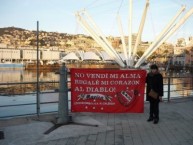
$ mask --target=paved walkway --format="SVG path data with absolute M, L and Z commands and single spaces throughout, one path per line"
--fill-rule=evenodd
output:
M 81 113 L 73 114 L 73 121 L 81 124 L 74 124 L 64 125 L 56 129 L 48 134 L 44 134 L 47 130 L 54 126 L 52 122 L 46 121 L 46 119 L 40 119 L 39 121 L 35 118 L 30 117 L 30 118 L 25 117 L 25 118 L 14 119 L 4 120 L 0 120 L 0 130 L 4 130 L 5 138 L 6 139 L 0 140 L 0 145 L 193 145 L 193 98 L 183 99 L 177 101 L 173 101 L 169 103 L 165 102 L 160 103 L 160 122 L 156 125 L 151 122 L 146 121 L 148 117 L 149 108 L 149 104 L 145 102 L 145 112 L 142 114 L 113 114 L 91 113 Z M 51 120 L 50 116 L 47 120 Z M 93 126 L 98 124 L 98 127 Z

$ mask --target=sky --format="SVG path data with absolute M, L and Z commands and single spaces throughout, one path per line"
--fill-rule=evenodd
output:
M 84 34 L 88 35 L 80 25 L 76 21 L 75 13 L 83 9 L 87 11 L 92 17 L 95 22 L 106 36 L 112 35 L 113 36 L 121 36 L 118 30 L 118 26 L 116 18 L 117 14 L 121 16 L 123 31 L 124 29 L 124 35 L 128 35 L 128 26 L 129 0 L 0 0 L 0 28 L 12 26 L 22 28 L 29 30 L 36 30 L 37 21 L 39 21 L 39 29 L 44 31 L 53 32 L 67 33 L 72 34 Z M 193 0 L 150 0 L 150 4 L 142 36 L 142 41 L 153 41 L 155 38 L 174 16 L 181 7 L 182 5 L 186 5 L 186 10 L 184 14 L 193 7 Z M 132 33 L 137 33 L 140 22 L 145 5 L 146 0 L 133 0 L 133 10 Z M 168 41 L 174 41 L 178 38 L 185 37 L 183 38 L 188 38 L 189 36 L 193 36 L 193 14 L 188 20 Z

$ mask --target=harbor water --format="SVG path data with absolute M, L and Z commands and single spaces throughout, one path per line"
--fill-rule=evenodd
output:
M 34 114 L 36 114 L 37 108 L 36 107 L 37 100 L 36 91 L 36 87 L 35 87 L 31 90 L 32 94 L 12 95 L 14 94 L 6 95 L 0 95 L 0 118 L 3 117 L 19 115 Z M 170 89 L 169 94 L 170 92 L 170 98 L 184 97 L 188 97 L 193 95 L 193 81 L 192 74 L 183 72 L 180 73 L 170 72 L 170 74 L 166 74 L 163 70 L 161 73 L 163 74 L 164 78 L 164 94 L 163 98 L 167 101 L 168 93 L 168 88 Z M 11 83 L 32 82 L 36 82 L 37 80 L 37 75 L 36 71 L 31 71 L 20 68 L 10 69 L 11 68 L 8 68 L 4 69 L 0 69 L 0 79 L 1 83 L 7 83 L 7 84 Z M 45 84 L 45 90 L 40 92 L 40 111 L 41 113 L 57 111 L 58 109 L 58 101 L 59 95 L 57 91 L 54 91 L 54 89 L 58 89 L 58 86 L 55 86 L 55 88 L 49 87 L 49 85 Z M 40 71 L 39 74 L 39 78 L 40 82 L 48 81 L 59 82 L 59 74 L 58 74 L 54 71 Z M 68 96 L 69 104 L 69 109 L 71 108 L 70 105 L 71 95 L 69 90 Z M 7 86 L 1 84 L 0 89 Z M 145 93 L 144 95 L 144 102 L 145 100 Z M 169 87 L 168 84 L 168 80 L 169 82 Z M 30 89 L 28 85 L 27 87 Z
M 171 96 L 173 97 L 181 95 L 184 96 L 188 96 L 192 94 L 193 81 L 192 74 L 183 72 L 179 73 L 180 72 L 170 72 L 170 74 L 166 74 L 165 71 L 161 71 L 162 74 L 164 78 L 164 92 L 167 93 L 168 85 L 168 80 L 170 77 L 170 86 Z M 0 71 L 0 82 L 3 83 L 11 83 L 30 82 L 36 82 L 37 80 L 37 72 L 34 70 L 27 70 L 20 68 L 14 68 L 16 69 L 10 68 L 1 68 Z M 49 71 L 40 71 L 39 74 L 39 81 L 42 82 L 46 81 L 57 82 L 59 81 L 59 74 L 55 71 L 51 71 L 47 70 Z M 167 96 L 167 94 L 163 95 L 166 96 Z

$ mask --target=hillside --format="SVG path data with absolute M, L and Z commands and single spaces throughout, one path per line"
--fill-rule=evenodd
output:
M 57 47 L 61 49 L 85 49 L 89 47 L 94 44 L 95 45 L 97 45 L 94 40 L 90 37 L 80 34 L 75 35 L 71 35 L 66 33 L 50 32 L 43 31 L 39 31 L 39 37 L 40 47 L 47 48 L 53 47 Z M 36 45 L 36 41 L 37 37 L 36 35 L 36 31 L 25 30 L 25 29 L 13 27 L 7 27 L 5 28 L 0 28 L 0 43 L 5 44 L 9 47 L 10 46 L 15 48 L 24 47 L 35 47 Z
M 0 36 L 4 35 L 5 34 L 10 34 L 10 32 L 15 31 L 25 31 L 25 29 L 13 27 L 7 27 L 5 28 L 0 28 Z
M 81 34 L 71 35 L 66 33 L 50 32 L 43 31 L 39 31 L 39 47 L 42 48 L 49 49 L 59 49 L 63 51 L 73 51 L 80 50 L 89 51 L 93 50 L 95 51 L 99 51 L 104 50 L 89 36 L 88 36 Z M 8 48 L 36 48 L 37 44 L 37 38 L 36 31 L 32 31 L 20 28 L 12 27 L 8 27 L 4 28 L 0 28 L 0 44 L 4 44 L 1 46 L 4 46 Z M 113 48 L 115 48 L 117 52 L 122 52 L 122 45 L 120 37 L 108 37 L 109 42 L 112 44 Z M 141 43 L 138 49 L 138 55 L 140 56 L 150 44 L 149 42 L 141 42 Z M 163 48 L 163 53 L 167 48 L 167 51 L 172 52 L 174 47 L 170 44 L 164 44 L 159 48 Z M 137 35 L 133 35 L 133 45 L 134 43 Z M 126 43 L 128 39 L 126 36 Z

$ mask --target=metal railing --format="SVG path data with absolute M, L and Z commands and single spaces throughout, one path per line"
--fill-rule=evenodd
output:
M 58 111 L 59 89 L 59 81 L 41 81 L 40 83 L 39 81 L 40 89 L 39 95 L 40 103 L 40 110 L 37 110 L 37 104 L 38 106 L 36 99 L 37 99 L 36 90 L 36 82 L 28 82 L 8 83 L 0 83 L 0 100 L 1 98 L 0 107 L 0 118 L 4 118 L 20 116 L 35 115 L 43 114 L 48 113 L 53 113 Z M 177 98 L 188 97 L 193 95 L 193 77 L 164 77 L 164 95 L 163 100 L 168 102 L 172 99 Z M 66 80 L 68 82 L 69 90 L 68 88 L 68 93 L 69 109 L 71 108 L 70 105 L 71 100 L 70 93 L 70 81 Z M 68 74 L 68 77 L 70 77 L 70 74 Z
M 176 77 L 164 77 L 164 96 L 163 98 L 169 102 L 172 99 L 180 98 L 185 97 L 193 96 L 193 77 L 191 76 L 187 77 L 183 76 L 179 77 L 180 76 Z
M 39 111 L 37 109 L 37 103 L 36 98 L 37 100 L 36 82 L 20 82 L 16 83 L 0 83 L 0 96 L 1 100 L 0 105 L 0 118 L 4 118 L 17 116 L 32 115 L 37 115 Z M 41 81 L 40 83 L 39 81 L 40 89 L 39 95 L 40 99 L 40 103 L 41 107 L 45 105 L 55 104 L 56 106 L 58 103 L 57 95 L 58 97 L 58 91 L 59 81 Z M 44 113 L 57 112 L 53 110 L 52 110 L 50 111 L 41 111 L 40 114 Z M 50 99 L 53 95 L 54 99 Z M 49 97 L 47 101 L 46 97 Z M 46 109 L 49 110 L 51 109 Z

